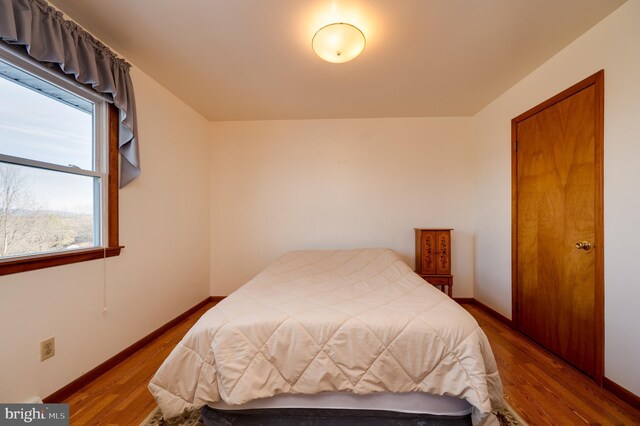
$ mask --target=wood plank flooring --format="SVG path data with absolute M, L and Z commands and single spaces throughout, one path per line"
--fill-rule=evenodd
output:
M 640 425 L 640 412 L 596 385 L 583 374 L 474 306 L 465 304 L 465 308 L 477 319 L 490 340 L 501 374 L 507 401 L 529 425 L 578 425 L 591 424 L 614 425 Z M 155 408 L 155 403 L 146 386 L 156 370 L 187 331 L 203 313 L 216 303 L 210 303 L 108 372 L 69 397 L 71 425 L 137 425 Z
M 497 362 L 505 392 L 505 399 L 529 425 L 583 425 L 587 424 L 612 425 L 640 425 L 640 411 L 600 387 L 579 371 L 527 338 L 513 330 L 473 305 L 463 304 L 466 309 L 475 317 L 489 339 Z
M 137 426 L 153 409 L 156 405 L 152 396 L 148 390 L 147 386 L 155 372 L 173 349 L 195 322 L 209 309 L 216 303 L 212 301 L 177 325 L 109 371 L 70 396 L 65 402 L 69 403 L 71 425 L 130 425 Z

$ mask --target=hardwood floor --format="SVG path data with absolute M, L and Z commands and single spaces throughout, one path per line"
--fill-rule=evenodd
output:
M 501 374 L 507 401 L 529 425 L 578 425 L 591 424 L 614 425 L 640 425 L 640 412 L 608 392 L 597 386 L 583 374 L 473 305 L 463 304 L 465 308 L 477 319 L 490 340 Z M 138 425 L 156 405 L 146 386 L 154 373 L 172 349 L 201 315 L 216 303 L 212 302 L 109 371 L 65 400 L 70 404 L 70 425 L 104 425 L 109 424 Z
M 505 392 L 505 399 L 529 425 L 582 425 L 589 424 L 612 425 L 640 425 L 640 410 L 635 409 L 609 392 L 601 388 L 579 371 L 527 338 L 513 330 L 473 305 L 463 304 L 466 309 L 475 317 L 489 339 L 497 362 Z
M 69 403 L 70 413 L 70 425 L 132 425 L 136 426 L 145 419 L 155 406 L 155 401 L 147 388 L 148 384 L 155 372 L 173 349 L 195 322 L 209 309 L 217 303 L 211 302 L 174 327 L 109 371 L 84 387 L 64 401 Z

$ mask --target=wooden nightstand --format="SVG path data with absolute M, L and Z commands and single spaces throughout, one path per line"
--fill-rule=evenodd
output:
M 431 284 L 437 287 L 452 298 L 453 276 L 451 273 L 451 231 L 454 229 L 434 229 L 414 228 L 416 240 L 416 255 L 415 259 L 416 267 L 416 273 Z

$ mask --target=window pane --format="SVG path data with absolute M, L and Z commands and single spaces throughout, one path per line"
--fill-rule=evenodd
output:
M 4 163 L 0 162 L 0 258 L 38 253 L 53 252 L 98 246 L 100 229 L 96 229 L 95 224 L 99 214 L 95 200 L 100 200 L 99 191 L 99 178 L 52 171 Z
M 67 166 L 72 165 L 87 170 L 93 170 L 93 104 L 84 99 L 70 93 L 1 61 L 0 62 L 0 153 L 8 155 Z

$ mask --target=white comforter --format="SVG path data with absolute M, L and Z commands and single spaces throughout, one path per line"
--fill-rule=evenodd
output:
M 288 253 L 202 316 L 160 367 L 149 386 L 165 417 L 170 418 L 192 408 L 221 400 L 232 405 L 285 393 L 315 394 L 325 391 L 341 391 L 359 394 L 418 391 L 463 398 L 473 406 L 472 419 L 474 424 L 498 424 L 491 411 L 502 406 L 502 388 L 492 351 L 485 335 L 471 315 L 444 294 L 422 280 L 390 249 L 364 249 L 344 251 L 303 251 Z

